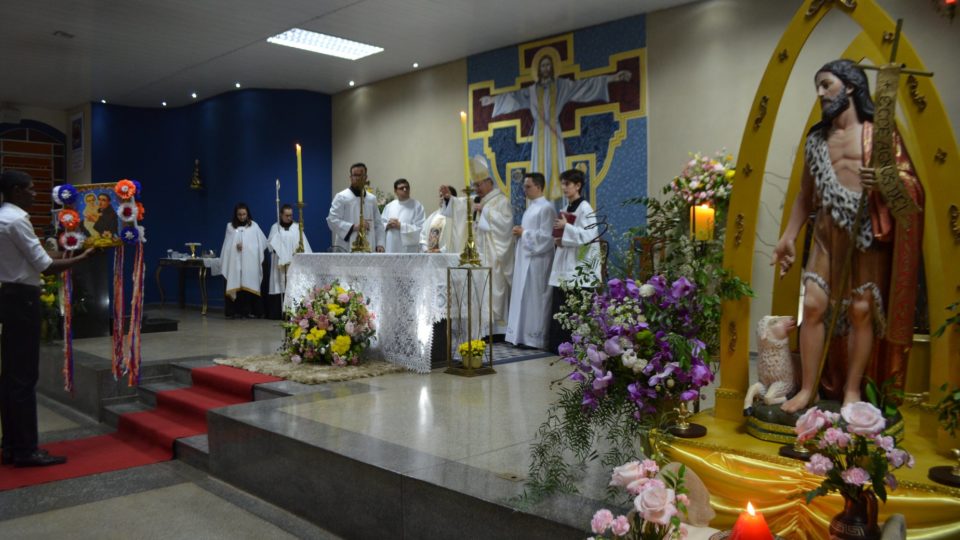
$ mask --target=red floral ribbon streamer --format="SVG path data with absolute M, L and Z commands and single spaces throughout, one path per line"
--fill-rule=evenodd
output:
M 120 244 L 116 249 L 114 260 L 113 291 L 113 311 L 112 334 L 113 345 L 111 363 L 114 379 L 118 380 L 124 373 L 124 355 L 123 351 L 124 345 L 123 320 L 124 291 L 123 282 L 124 245 Z
M 73 378 L 74 370 L 73 365 L 72 322 L 72 273 L 69 269 L 62 273 L 61 296 L 63 300 L 64 332 L 64 361 L 63 370 L 65 391 L 69 392 L 73 392 Z
M 131 300 L 131 311 L 130 324 L 127 337 L 129 344 L 129 354 L 124 361 L 124 368 L 129 373 L 128 385 L 139 384 L 140 378 L 141 350 L 141 326 L 143 311 L 143 298 L 145 269 L 144 260 L 144 250 L 142 242 L 137 242 L 132 279 L 133 285 Z

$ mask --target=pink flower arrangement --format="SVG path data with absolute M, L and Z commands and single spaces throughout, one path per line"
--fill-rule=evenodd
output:
M 864 491 L 873 490 L 881 500 L 886 501 L 887 485 L 891 490 L 896 488 L 896 480 L 891 471 L 904 466 L 913 467 L 914 459 L 909 453 L 896 447 L 893 437 L 883 435 L 885 421 L 880 409 L 865 401 L 844 405 L 839 414 L 814 408 L 807 410 L 798 420 L 795 427 L 798 442 L 816 450 L 806 465 L 806 471 L 825 478 L 819 487 L 806 493 L 807 502 L 816 497 L 834 491 L 840 492 L 844 497 L 857 500 Z
M 690 205 L 697 205 L 706 203 L 726 201 L 729 197 L 732 189 L 732 181 L 735 174 L 735 168 L 732 155 L 718 152 L 713 158 L 696 153 L 692 155 L 682 171 L 671 183 L 670 189 Z
M 285 336 L 281 351 L 285 358 L 296 364 L 303 362 L 321 363 L 338 366 L 355 365 L 359 363 L 361 354 L 370 344 L 376 331 L 375 314 L 368 309 L 367 302 L 361 293 L 343 287 L 335 280 L 331 285 L 314 288 L 293 309 L 286 312 L 283 325 Z
M 625 515 L 614 516 L 609 509 L 599 509 L 591 521 L 591 531 L 597 535 L 596 540 L 607 538 L 605 534 L 610 533 L 612 539 L 649 540 L 660 540 L 668 538 L 684 538 L 687 534 L 686 527 L 680 521 L 681 512 L 685 514 L 688 501 L 684 484 L 685 467 L 681 466 L 676 475 L 666 471 L 659 477 L 660 468 L 653 460 L 646 459 L 642 461 L 633 461 L 617 467 L 613 470 L 610 485 L 624 488 L 633 498 L 633 508 Z

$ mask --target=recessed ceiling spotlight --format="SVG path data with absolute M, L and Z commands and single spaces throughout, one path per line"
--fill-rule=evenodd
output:
M 354 87 L 355 85 L 355 81 L 351 80 L 348 83 L 350 87 Z
M 105 104 L 108 102 L 104 99 L 102 99 L 99 101 L 103 104 Z
M 415 69 L 419 67 L 419 63 L 418 62 L 414 62 L 412 65 L 413 68 Z
M 313 52 L 351 60 L 355 60 L 384 51 L 383 48 L 328 35 L 318 33 L 298 28 L 293 28 L 287 31 L 266 39 L 270 43 L 307 50 Z
M 237 88 L 241 88 L 241 83 L 239 82 L 235 82 L 235 87 Z
M 196 92 L 192 92 L 191 95 L 192 98 L 195 99 L 197 98 L 197 94 Z
M 162 101 L 161 105 L 164 107 L 167 107 L 167 103 L 166 101 Z

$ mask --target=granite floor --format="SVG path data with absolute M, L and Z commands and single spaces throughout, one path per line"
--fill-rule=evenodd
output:
M 538 355 L 536 351 L 519 351 L 498 343 L 497 374 L 473 378 L 445 375 L 440 370 L 428 375 L 404 373 L 329 385 L 316 393 L 252 404 L 248 408 L 279 413 L 294 425 L 319 425 L 339 432 L 355 434 L 434 460 L 488 473 L 521 486 L 530 462 L 529 446 L 556 392 L 552 386 L 570 371 L 557 357 Z M 0 493 L 0 529 L 3 537 L 22 538 L 80 537 L 101 538 L 129 537 L 131 522 L 148 538 L 178 538 L 186 535 L 204 538 L 332 538 L 336 537 L 293 514 L 228 485 L 182 463 L 176 461 Z M 143 334 L 143 359 L 151 361 L 202 356 L 243 356 L 276 352 L 283 337 L 278 320 L 227 320 L 220 313 L 201 316 L 198 310 L 152 309 L 149 316 L 179 319 L 179 332 Z M 109 430 L 58 402 L 43 400 L 40 417 L 43 442 L 87 436 Z M 75 350 L 107 358 L 110 353 L 110 338 L 75 340 Z M 171 526 L 170 515 L 184 516 L 183 525 Z M 602 487 L 592 490 L 587 486 L 584 495 L 601 497 Z M 702 407 L 711 408 L 713 391 L 707 391 Z M 602 471 L 587 471 L 588 477 Z

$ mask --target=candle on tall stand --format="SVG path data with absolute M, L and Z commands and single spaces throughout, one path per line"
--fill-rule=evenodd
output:
M 298 209 L 299 243 L 296 253 L 302 253 L 305 251 L 304 246 L 304 238 L 303 233 L 304 229 L 303 210 L 304 206 L 303 197 L 302 159 L 301 152 L 301 147 L 298 142 L 296 145 L 297 169 L 298 197 L 297 205 Z
M 471 181 L 471 177 L 469 163 L 468 134 L 467 123 L 467 113 L 461 110 L 460 115 L 461 127 L 462 143 L 462 147 L 464 159 L 464 177 L 466 186 L 470 188 Z
M 460 256 L 460 265 L 464 266 L 468 265 L 479 266 L 480 262 L 479 254 L 476 248 L 473 228 L 473 212 L 468 208 L 466 215 L 466 224 L 467 236 L 463 250 Z M 464 157 L 464 163 L 465 185 L 464 191 L 466 195 L 467 206 L 472 205 L 472 195 L 474 191 L 471 185 L 470 162 L 469 157 L 467 137 L 467 114 L 461 110 L 460 114 Z

